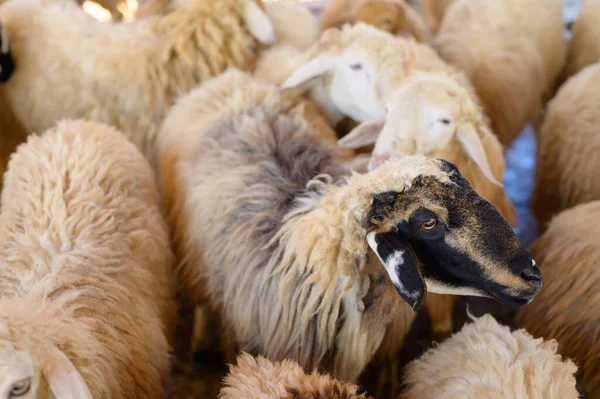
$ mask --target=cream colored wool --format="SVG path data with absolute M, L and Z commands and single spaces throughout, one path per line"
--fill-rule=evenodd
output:
M 462 327 L 463 329 L 406 366 L 404 380 L 407 385 L 406 391 L 401 395 L 402 399 L 420 399 L 425 398 L 448 399 L 470 398 L 485 399 L 501 399 L 505 398 L 524 399 L 578 399 L 575 376 L 577 369 L 574 363 L 558 354 L 559 345 L 555 340 L 547 341 L 534 337 L 524 330 L 510 331 L 509 327 L 500 325 L 491 315 L 485 315 Z
M 598 117 L 600 110 L 600 73 L 600 62 L 587 67 L 571 78 L 562 86 L 555 97 L 549 102 L 545 119 L 538 137 L 535 181 L 532 197 L 532 208 L 543 230 L 554 214 L 579 204 L 594 200 L 600 200 L 600 178 L 596 172 L 600 166 L 598 152 L 600 148 L 600 121 Z
M 64 121 L 41 136 L 31 135 L 12 157 L 5 178 L 0 217 L 0 352 L 0 387 L 15 382 L 8 379 L 32 377 L 32 397 L 49 397 L 47 391 L 52 375 L 63 374 L 62 383 L 76 381 L 77 372 L 83 376 L 93 398 L 160 398 L 170 375 L 169 342 L 174 338 L 172 329 L 176 322 L 175 283 L 173 273 L 174 258 L 169 245 L 168 230 L 159 206 L 159 198 L 151 168 L 136 148 L 114 129 L 105 125 L 80 121 Z M 65 375 L 52 364 L 49 356 L 56 352 L 65 354 L 76 370 L 73 375 Z
M 274 363 L 261 356 L 255 358 L 244 352 L 237 359 L 237 363 L 231 367 L 229 374 L 224 378 L 224 386 L 219 393 L 219 399 L 237 399 L 248 398 L 259 399 L 300 398 L 323 399 L 373 399 L 365 394 L 358 394 L 358 387 L 353 384 L 340 382 L 326 375 L 321 375 L 317 371 L 307 375 L 296 362 L 288 360 Z
M 120 129 L 142 152 L 146 157 L 150 158 L 157 129 L 175 98 L 196 86 L 199 82 L 217 75 L 231 65 L 244 69 L 252 68 L 258 44 L 244 23 L 244 13 L 251 0 L 191 0 L 178 3 L 170 13 L 141 19 L 132 23 L 107 24 L 94 21 L 80 7 L 69 7 L 59 4 L 46 4 L 41 0 L 12 0 L 0 6 L 0 15 L 17 67 L 9 82 L 2 88 L 17 116 L 27 130 L 40 133 L 62 118 L 79 118 L 107 123 Z M 267 32 L 269 27 L 260 28 Z
M 597 222 L 600 217 L 600 201 L 593 201 L 568 209 L 554 217 L 547 230 L 531 247 L 532 252 L 541 265 L 544 278 L 544 284 L 540 294 L 533 302 L 518 311 L 516 319 L 518 324 L 537 336 L 559 340 L 561 353 L 572 358 L 579 366 L 579 384 L 587 398 L 600 398 L 600 244 L 597 239 L 600 234 L 600 227 Z
M 573 25 L 572 30 L 573 35 L 569 43 L 568 50 L 567 60 L 563 74 L 564 81 L 587 66 L 600 61 L 600 24 L 598 23 L 600 19 L 600 0 L 582 0 L 580 5 L 577 18 Z
M 504 145 L 510 144 L 529 122 L 535 122 L 541 117 L 542 107 L 553 92 L 555 83 L 563 67 L 566 54 L 566 44 L 563 34 L 562 0 L 509 0 L 499 1 L 477 0 L 457 0 L 447 11 L 438 31 L 435 43 L 442 58 L 465 71 L 469 76 L 491 121 L 492 130 L 496 133 Z

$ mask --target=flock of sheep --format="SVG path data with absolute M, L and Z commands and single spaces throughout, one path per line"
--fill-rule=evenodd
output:
M 133 22 L 97 22 L 74 0 L 5 0 L 0 7 L 0 278 L 0 398 L 161 398 L 170 395 L 172 366 L 187 364 L 194 350 L 211 348 L 231 365 L 219 398 L 369 398 L 356 384 L 367 368 L 395 362 L 419 308 L 424 307 L 441 342 L 405 367 L 401 385 L 373 394 L 382 398 L 600 398 L 600 244 L 594 233 L 600 233 L 600 178 L 594 167 L 600 122 L 600 0 L 583 0 L 570 40 L 565 35 L 561 0 L 421 0 L 417 6 L 403 0 L 329 0 L 319 22 L 308 9 L 297 3 L 254 0 L 153 0 L 140 6 Z M 544 232 L 528 251 L 512 231 L 518 216 L 504 189 L 505 150 L 528 124 L 534 124 L 538 151 L 532 208 Z M 514 330 L 485 314 L 455 332 L 452 314 L 459 296 L 487 297 L 517 309 Z M 181 315 L 194 308 L 198 311 L 192 327 Z M 204 339 L 215 326 L 219 342 Z

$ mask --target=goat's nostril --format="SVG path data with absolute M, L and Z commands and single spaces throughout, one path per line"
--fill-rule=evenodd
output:
M 541 271 L 538 267 L 534 265 L 522 271 L 520 275 L 523 279 L 529 282 L 540 282 L 542 279 Z

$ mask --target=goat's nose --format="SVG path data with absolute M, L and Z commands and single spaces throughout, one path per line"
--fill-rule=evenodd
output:
M 527 268 L 520 273 L 521 279 L 522 277 L 525 281 L 532 282 L 541 282 L 542 278 L 541 270 L 540 270 L 538 266 L 534 264 L 530 267 Z

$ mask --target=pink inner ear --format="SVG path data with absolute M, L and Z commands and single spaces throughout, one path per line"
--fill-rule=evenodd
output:
M 373 154 L 371 157 L 368 167 L 368 170 L 371 171 L 373 170 L 391 157 L 387 155 L 380 156 Z

